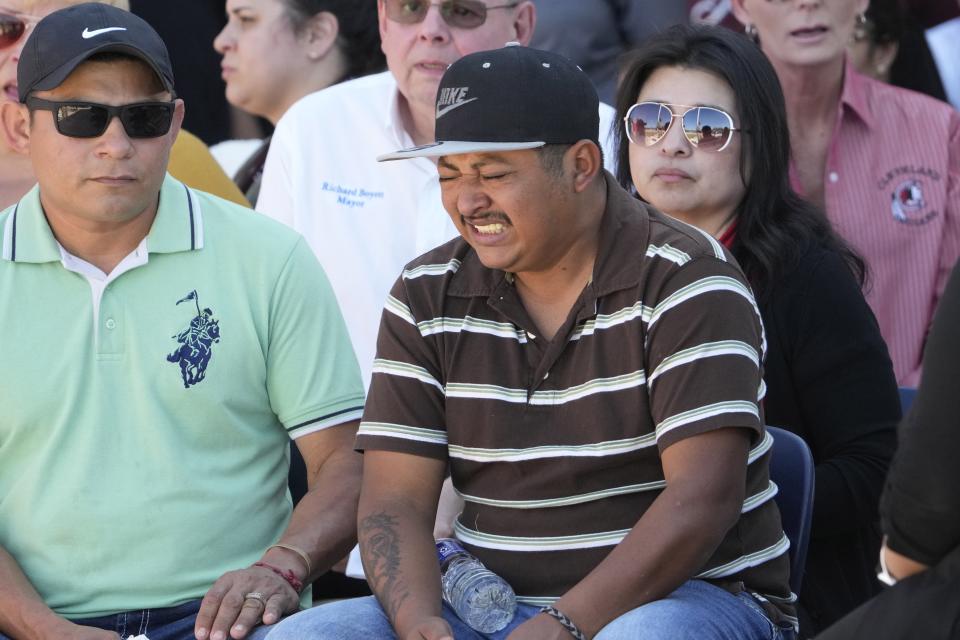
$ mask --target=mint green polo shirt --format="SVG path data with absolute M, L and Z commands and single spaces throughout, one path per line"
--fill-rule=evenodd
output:
M 215 196 L 189 189 L 168 175 L 161 189 L 159 211 L 147 238 L 141 263 L 108 282 L 95 309 L 95 287 L 80 273 L 70 270 L 42 212 L 37 187 L 0 215 L 2 246 L 0 274 L 0 545 L 13 555 L 44 600 L 56 613 L 72 618 L 175 605 L 201 597 L 222 573 L 253 564 L 287 527 L 292 508 L 287 486 L 289 439 L 361 417 L 364 394 L 357 363 L 333 293 L 317 260 L 298 233 Z

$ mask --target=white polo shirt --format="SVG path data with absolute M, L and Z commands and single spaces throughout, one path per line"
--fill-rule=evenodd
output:
M 425 158 L 385 163 L 375 162 L 376 155 L 415 145 L 402 124 L 399 109 L 399 90 L 390 71 L 339 84 L 304 97 L 287 111 L 276 126 L 264 172 L 257 210 L 290 226 L 303 234 L 319 259 L 333 287 L 349 331 L 365 386 L 369 386 L 381 313 L 391 286 L 407 262 L 458 235 L 456 229 L 442 205 L 436 164 Z M 614 168 L 613 143 L 610 133 L 615 111 L 607 105 L 600 104 L 600 135 L 607 169 Z

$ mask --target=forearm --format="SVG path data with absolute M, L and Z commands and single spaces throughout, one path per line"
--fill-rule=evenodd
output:
M 738 502 L 673 490 L 668 486 L 654 502 L 626 537 L 600 564 L 558 601 L 556 607 L 570 617 L 590 638 L 612 620 L 641 605 L 665 597 L 702 569 L 739 516 L 742 500 Z
M 370 585 L 400 638 L 404 638 L 411 629 L 424 620 L 441 615 L 440 575 L 433 535 L 434 514 L 421 511 L 408 501 L 392 499 L 365 500 L 361 497 L 360 518 L 358 530 L 363 564 Z
M 12 556 L 0 546 L 0 632 L 14 638 L 29 640 L 34 638 L 55 637 L 55 629 L 67 622 L 55 614 L 44 602 Z
M 265 553 L 264 561 L 280 568 L 292 570 L 298 576 L 304 575 L 303 582 L 308 584 L 346 556 L 356 541 L 357 508 L 363 457 L 350 449 L 333 453 L 308 481 L 310 488 L 294 509 L 289 525 L 278 542 L 297 548 L 308 555 L 311 569 L 309 575 L 305 575 L 304 561 L 294 552 L 276 546 Z

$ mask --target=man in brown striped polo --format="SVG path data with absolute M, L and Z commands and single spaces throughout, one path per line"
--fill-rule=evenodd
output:
M 767 472 L 771 440 L 761 425 L 763 330 L 751 291 L 723 248 L 706 235 L 664 216 L 626 194 L 604 170 L 597 138 L 597 95 L 584 74 L 564 58 L 537 50 L 511 46 L 467 56 L 448 68 L 437 96 L 436 144 L 381 156 L 381 160 L 436 155 L 444 205 L 462 235 L 409 264 L 391 291 L 382 319 L 373 379 L 356 445 L 366 453 L 358 532 L 365 569 L 376 597 L 340 602 L 292 617 L 269 638 L 503 638 L 787 638 L 794 626 L 787 548 Z M 505 631 L 483 636 L 469 628 L 442 600 L 432 534 L 437 499 L 447 466 L 466 505 L 454 528 L 459 541 L 513 586 L 521 605 Z

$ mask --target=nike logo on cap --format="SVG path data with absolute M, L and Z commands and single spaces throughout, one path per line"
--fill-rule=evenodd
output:
M 121 27 L 111 27 L 109 28 L 105 28 L 93 30 L 89 30 L 89 28 L 85 28 L 81 35 L 84 39 L 88 39 L 93 38 L 102 34 L 114 31 L 124 31 L 128 29 Z
M 438 109 L 436 113 L 436 118 L 440 118 L 442 117 L 451 111 L 465 105 L 478 99 L 476 97 L 455 103 L 441 109 Z
M 477 97 L 467 99 L 466 95 L 470 87 L 462 87 L 452 88 L 441 88 L 436 107 L 436 118 L 439 119 L 451 111 L 478 99 Z

